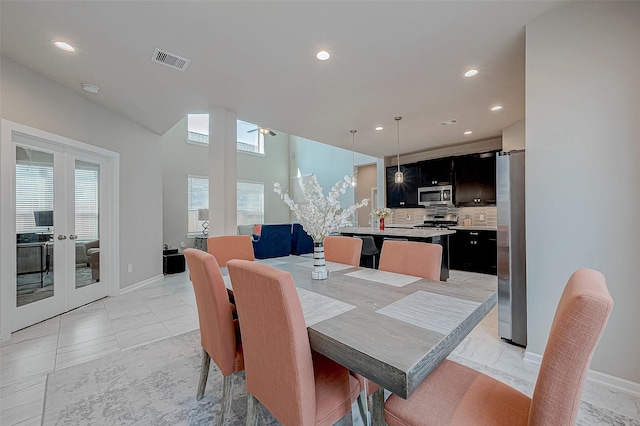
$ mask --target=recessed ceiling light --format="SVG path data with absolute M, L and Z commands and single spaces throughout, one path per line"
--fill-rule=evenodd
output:
M 472 134 L 472 131 L 466 131 L 465 130 L 464 135 L 468 135 Z
M 492 107 L 491 106 L 491 111 L 497 111 L 502 109 L 504 107 L 500 105 L 496 105 Z
M 82 86 L 83 90 L 89 93 L 95 94 L 98 93 L 99 89 L 99 87 L 95 85 L 86 83 L 85 82 Z
M 376 131 L 380 131 L 384 129 L 382 126 L 379 126 L 375 128 Z
M 329 52 L 324 50 L 320 50 L 322 51 L 317 52 L 316 56 L 318 60 L 324 61 L 328 60 L 330 57 L 331 56 Z
M 65 42 L 59 41 L 53 41 L 53 44 L 60 49 L 69 52 L 75 52 L 76 50 L 77 49 L 73 46 Z
M 476 69 L 471 69 L 467 71 L 464 74 L 465 77 L 472 77 L 478 74 L 480 72 Z

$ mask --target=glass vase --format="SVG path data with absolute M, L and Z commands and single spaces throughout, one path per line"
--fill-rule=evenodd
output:
M 311 273 L 312 279 L 320 280 L 328 278 L 328 272 L 325 261 L 323 241 L 317 242 L 314 241 L 313 264 L 313 269 Z

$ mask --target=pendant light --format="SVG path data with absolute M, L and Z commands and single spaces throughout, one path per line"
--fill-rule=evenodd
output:
M 404 175 L 403 174 L 400 170 L 399 153 L 399 144 L 400 140 L 399 125 L 399 121 L 403 118 L 399 116 L 398 116 L 394 118 L 396 120 L 397 126 L 397 162 L 398 170 L 395 174 L 395 178 L 394 179 L 395 183 L 400 184 L 398 183 L 403 183 L 404 179 Z
M 352 187 L 356 187 L 357 183 L 357 171 L 355 165 L 355 134 L 358 130 L 350 130 L 350 131 L 352 135 L 352 180 L 351 185 Z

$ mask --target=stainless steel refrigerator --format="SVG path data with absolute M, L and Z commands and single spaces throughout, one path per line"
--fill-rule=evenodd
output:
M 499 336 L 511 343 L 525 347 L 527 343 L 526 270 L 525 199 L 525 151 L 512 151 L 498 156 L 496 162 L 497 231 L 497 264 L 498 286 L 498 328 Z

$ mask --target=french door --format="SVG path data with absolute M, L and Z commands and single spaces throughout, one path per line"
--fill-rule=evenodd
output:
M 115 269 L 113 231 L 110 227 L 112 211 L 109 206 L 111 189 L 110 182 L 113 178 L 111 157 L 82 143 L 70 144 L 63 138 L 28 128 L 8 131 L 3 128 L 3 195 L 9 187 L 9 198 L 11 209 L 3 208 L 2 235 L 15 235 L 15 239 L 3 238 L 2 289 L 2 339 L 7 339 L 7 334 L 114 293 Z M 7 171 L 8 160 L 7 156 L 11 156 L 11 170 Z

